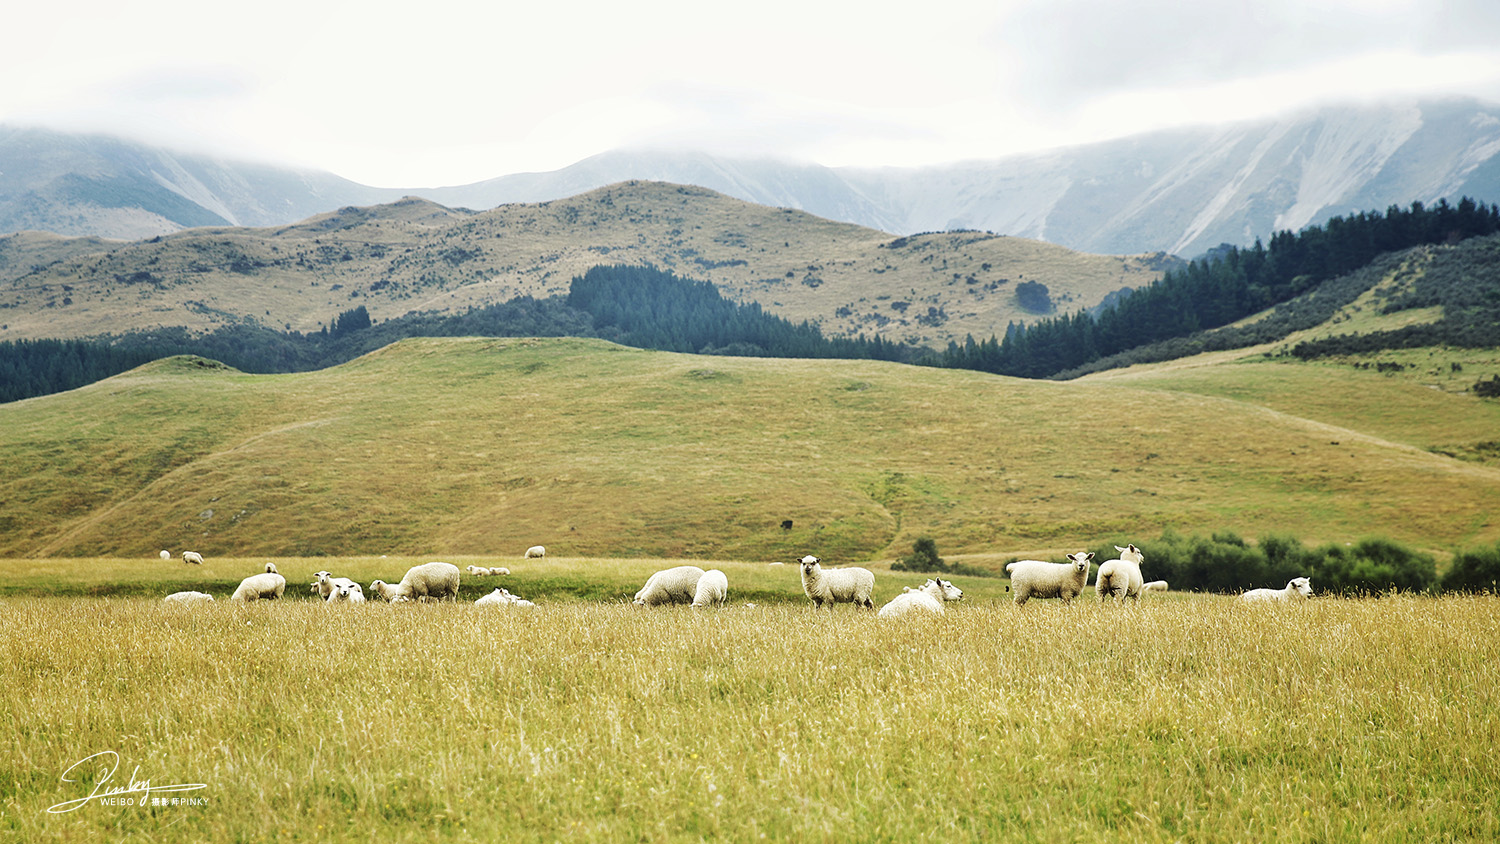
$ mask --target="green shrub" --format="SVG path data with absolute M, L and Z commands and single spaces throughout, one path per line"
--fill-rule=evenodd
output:
M 1441 580 L 1441 588 L 1446 591 L 1500 591 L 1500 542 L 1493 547 L 1458 553 L 1454 558 L 1452 565 Z

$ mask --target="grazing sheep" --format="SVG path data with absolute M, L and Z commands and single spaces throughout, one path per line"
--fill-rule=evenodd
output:
M 1031 598 L 1062 598 L 1065 603 L 1069 603 L 1082 592 L 1087 583 L 1090 563 L 1095 555 L 1091 551 L 1067 555 L 1068 563 L 1055 563 L 1031 560 L 1016 561 L 1006 565 L 1005 570 L 1011 577 L 1011 583 L 1015 596 L 1014 601 L 1017 606 L 1023 605 Z
M 1155 580 L 1157 581 L 1146 582 L 1143 586 L 1141 591 L 1145 592 L 1159 591 L 1163 592 L 1168 591 L 1168 582 L 1164 580 Z
M 314 573 L 315 580 L 310 585 L 310 591 L 319 595 L 321 599 L 326 601 L 333 590 L 333 585 L 331 581 L 331 572 L 325 570 Z
M 801 560 L 801 575 L 805 594 L 812 600 L 815 609 L 821 609 L 826 602 L 831 612 L 833 604 L 843 602 L 853 603 L 857 606 L 873 610 L 872 594 L 874 585 L 874 574 L 866 568 L 854 567 L 823 570 L 817 557 L 809 555 Z
M 230 600 L 247 602 L 264 599 L 268 600 L 280 598 L 284 591 L 286 583 L 285 578 L 276 573 L 263 573 L 250 576 L 244 579 L 232 595 Z
M 213 596 L 204 592 L 194 591 L 181 591 L 169 595 L 162 599 L 166 602 L 181 603 L 188 603 L 211 602 L 215 600 Z
M 466 567 L 471 576 L 489 576 L 510 575 L 509 569 L 504 567 L 487 567 L 471 565 Z
M 163 560 L 171 560 L 171 555 L 170 551 L 166 550 L 161 550 L 159 553 L 159 558 Z
M 348 578 L 336 578 L 331 581 L 332 590 L 325 600 L 325 604 L 346 603 L 365 603 L 366 599 L 359 584 Z
M 403 597 L 412 600 L 438 599 L 445 598 L 456 601 L 459 586 L 460 572 L 456 566 L 445 562 L 431 562 L 410 568 L 401 581 L 394 586 L 377 579 L 372 583 L 369 591 L 391 602 Z
M 544 558 L 546 553 L 544 546 L 536 545 L 528 548 L 523 556 L 528 559 L 535 558 Z
M 659 571 L 653 574 L 639 592 L 634 596 L 633 603 L 642 606 L 681 603 L 691 604 L 695 598 L 697 585 L 700 579 L 705 573 L 703 569 L 689 564 Z
M 521 609 L 535 607 L 534 603 L 508 592 L 506 589 L 497 587 L 493 592 L 483 596 L 474 603 L 478 606 L 496 606 Z
M 712 605 L 721 607 L 726 603 L 728 586 L 727 577 L 722 571 L 715 569 L 706 571 L 698 580 L 692 604 L 694 608 L 703 607 Z
M 1144 558 L 1143 553 L 1134 544 L 1129 544 L 1125 547 L 1115 546 L 1120 554 L 1119 558 L 1110 560 L 1101 565 L 1096 576 L 1096 591 L 1102 601 L 1115 597 L 1121 603 L 1127 596 L 1137 602 L 1143 586 L 1143 580 L 1140 568 Z
M 184 551 L 182 555 L 182 561 L 186 564 L 196 564 L 201 565 L 204 561 L 203 557 L 198 552 L 190 551 Z
M 1298 601 L 1308 599 L 1313 593 L 1310 578 L 1306 577 L 1298 577 L 1289 581 L 1283 589 L 1275 589 L 1263 588 L 1246 591 L 1239 598 L 1245 601 Z
M 939 579 L 928 579 L 922 586 L 915 589 L 903 586 L 903 591 L 880 609 L 877 616 L 884 618 L 899 617 L 915 611 L 924 611 L 940 614 L 945 614 L 944 602 L 962 600 L 963 592 L 950 582 Z

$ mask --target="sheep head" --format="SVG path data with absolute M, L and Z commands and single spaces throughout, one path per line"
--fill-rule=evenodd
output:
M 1134 544 L 1129 544 L 1125 547 L 1115 546 L 1120 555 L 1120 559 L 1140 565 L 1144 559 L 1143 553 Z
M 1073 564 L 1075 571 L 1080 573 L 1087 574 L 1089 564 L 1095 556 L 1093 552 L 1079 552 L 1079 553 L 1065 555 Z
M 939 588 L 942 600 L 947 601 L 954 601 L 963 599 L 963 591 L 950 582 L 939 579 L 935 581 Z
M 1311 597 L 1313 593 L 1310 578 L 1306 577 L 1294 578 L 1289 584 L 1299 594 L 1304 598 Z
M 800 559 L 801 564 L 802 574 L 804 578 L 808 578 L 816 576 L 821 570 L 819 559 L 811 554 Z

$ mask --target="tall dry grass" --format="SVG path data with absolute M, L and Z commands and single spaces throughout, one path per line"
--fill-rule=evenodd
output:
M 1226 598 L 1185 598 L 1120 608 L 1088 602 L 954 605 L 946 617 L 890 622 L 841 607 L 830 615 L 795 606 L 645 611 L 611 602 L 544 605 L 531 612 L 486 612 L 469 604 L 330 608 L 306 603 L 183 608 L 146 600 L 31 598 L 0 602 L 0 827 L 17 840 L 678 841 L 683 840 L 1212 841 L 1493 840 L 1500 835 L 1500 677 L 1500 605 L 1495 597 L 1316 599 L 1301 606 L 1244 606 Z M 203 785 L 204 805 L 127 808 L 94 804 L 52 815 L 46 808 L 88 794 L 86 784 L 60 782 L 67 766 L 105 749 L 120 754 L 118 778 Z

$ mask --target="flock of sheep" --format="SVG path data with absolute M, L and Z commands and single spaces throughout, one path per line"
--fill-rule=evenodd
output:
M 457 599 L 460 573 L 456 566 L 445 562 L 432 562 L 411 567 L 399 583 L 390 584 L 378 579 L 369 584 L 371 594 L 392 603 L 428 600 Z M 308 589 L 328 605 L 367 602 L 364 590 L 357 582 L 345 577 L 335 577 L 330 571 L 318 571 Z M 264 572 L 244 578 L 229 599 L 244 602 L 282 598 L 287 582 L 277 570 L 274 563 L 267 563 Z M 480 606 L 533 607 L 534 603 L 498 587 L 492 592 L 474 602 Z M 213 595 L 198 591 L 181 591 L 166 596 L 164 601 L 176 603 L 214 602 Z M 509 569 L 504 567 L 484 567 L 469 565 L 468 570 L 472 576 L 509 575 Z M 182 554 L 183 563 L 202 565 L 204 559 L 197 552 L 187 551 Z M 524 553 L 527 559 L 546 557 L 544 546 L 533 546 Z M 164 561 L 171 558 L 170 552 L 163 550 L 159 554 Z
M 636 606 L 688 604 L 695 608 L 723 607 L 728 597 L 728 577 L 720 570 L 681 565 L 654 573 L 632 600 Z M 1093 552 L 1068 553 L 1066 564 L 1023 559 L 1006 565 L 1018 607 L 1032 598 L 1060 598 L 1068 604 L 1086 588 Z M 800 559 L 802 588 L 816 610 L 843 602 L 873 610 L 874 573 L 863 567 L 823 568 L 818 557 L 809 555 Z M 390 603 L 458 598 L 460 570 L 448 562 L 431 562 L 411 567 L 396 585 L 377 579 L 370 584 L 370 592 Z M 1145 555 L 1134 544 L 1115 546 L 1120 556 L 1100 564 L 1094 584 L 1101 601 L 1130 599 L 1138 601 L 1143 592 L 1167 590 L 1166 581 L 1143 582 L 1141 567 Z M 877 611 L 880 618 L 898 617 L 913 613 L 944 614 L 944 603 L 963 599 L 962 590 L 946 580 L 931 578 L 917 588 L 908 587 Z M 358 582 L 320 570 L 309 588 L 328 604 L 363 603 L 367 600 Z M 236 602 L 281 598 L 287 582 L 269 562 L 264 572 L 245 578 L 230 598 Z M 1297 576 L 1282 589 L 1253 589 L 1240 595 L 1243 601 L 1288 601 L 1306 599 L 1312 595 L 1311 579 Z M 526 608 L 535 604 L 499 587 L 475 601 L 475 605 Z M 213 601 L 211 594 L 193 591 L 175 593 L 164 598 L 170 602 Z M 508 568 L 469 566 L 470 576 L 509 575 Z M 182 554 L 185 563 L 202 564 L 202 555 L 189 551 Z M 542 545 L 527 549 L 526 559 L 546 556 Z M 171 559 L 168 551 L 161 551 L 162 559 Z

